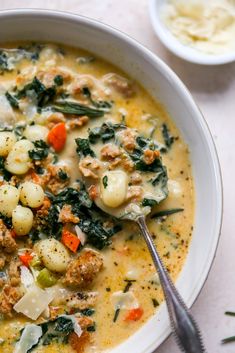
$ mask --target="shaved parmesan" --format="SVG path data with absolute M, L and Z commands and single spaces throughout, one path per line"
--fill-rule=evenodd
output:
M 16 345 L 14 350 L 13 353 L 27 353 L 31 348 L 37 344 L 39 340 L 42 335 L 42 329 L 40 326 L 33 324 L 28 324 L 30 325 L 26 325 L 22 333 L 21 337 L 19 341 Z
M 111 297 L 111 301 L 115 309 L 126 309 L 130 310 L 131 309 L 135 309 L 139 307 L 139 305 L 138 301 L 132 292 L 123 293 L 122 291 L 116 291 L 118 292 L 114 292 Z
M 52 301 L 54 297 L 52 292 L 46 291 L 36 286 L 32 286 L 22 298 L 14 305 L 14 309 L 16 312 L 24 314 L 24 315 L 33 320 L 36 320 L 48 306 L 48 304 Z
M 78 323 L 74 315 L 62 315 L 58 317 L 64 317 L 72 321 L 73 325 L 74 331 L 77 335 L 79 337 L 81 336 L 83 331 L 82 331 L 81 327 Z
M 139 272 L 136 268 L 132 268 L 134 269 L 129 269 L 131 270 L 127 271 L 126 276 L 125 276 L 127 280 L 136 280 L 138 279 L 140 274 Z
M 181 186 L 179 182 L 174 180 L 168 180 L 168 186 L 169 192 L 174 194 L 174 196 L 179 197 L 181 195 L 182 191 L 182 190 Z
M 25 266 L 20 266 L 20 272 L 21 282 L 27 290 L 29 288 L 33 285 L 34 281 L 34 278 L 32 274 L 29 269 Z

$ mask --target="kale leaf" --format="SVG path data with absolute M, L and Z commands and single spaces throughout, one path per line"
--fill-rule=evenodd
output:
M 168 128 L 166 124 L 163 124 L 162 127 L 162 134 L 164 139 L 165 145 L 169 148 L 171 147 L 174 142 L 175 138 L 171 135 Z
M 156 205 L 157 203 L 157 201 L 153 199 L 144 198 L 142 202 L 142 206 L 146 207 L 147 206 L 152 207 Z
M 19 108 L 19 104 L 17 99 L 12 95 L 8 92 L 6 92 L 5 95 L 12 108 L 16 108 L 17 109 Z
M 100 127 L 96 127 L 90 130 L 89 129 L 89 134 L 88 138 L 90 143 L 94 144 L 98 142 L 100 140 L 104 143 L 114 138 L 115 136 L 116 131 L 120 129 L 124 129 L 127 127 L 123 124 L 113 124 L 109 122 L 110 123 L 103 123 Z
M 87 139 L 80 138 L 76 138 L 75 141 L 77 145 L 78 146 L 76 150 L 79 156 L 85 156 L 89 155 L 93 157 L 95 157 L 95 153 L 94 152 L 90 147 L 89 140 Z
M 87 116 L 91 118 L 96 118 L 104 116 L 104 115 L 107 110 L 108 109 L 94 108 L 75 102 L 71 101 L 58 101 L 60 102 L 55 102 L 57 103 L 51 106 L 51 107 L 53 111 L 60 112 L 66 114 L 70 114 L 80 116 Z
M 58 86 L 62 86 L 64 82 L 63 80 L 63 76 L 59 75 L 56 75 L 54 78 L 54 83 Z
M 42 140 L 38 140 L 34 142 L 35 149 L 31 150 L 28 152 L 29 156 L 31 159 L 36 161 L 46 159 L 49 153 L 49 146 Z
M 12 174 L 5 169 L 5 160 L 1 155 L 0 157 L 0 172 L 2 175 L 4 179 L 4 180 L 9 181 L 11 179 L 12 175 Z
M 8 63 L 8 56 L 6 52 L 2 50 L 0 50 L 0 74 L 2 74 L 6 71 L 10 71 Z

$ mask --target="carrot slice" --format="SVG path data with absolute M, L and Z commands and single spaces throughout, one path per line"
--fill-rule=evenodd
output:
M 63 148 L 65 144 L 67 135 L 65 123 L 62 122 L 55 125 L 49 132 L 47 138 L 48 143 L 53 147 L 56 152 L 60 152 Z
M 80 240 L 76 235 L 65 229 L 62 232 L 62 236 L 61 240 L 64 245 L 73 252 L 75 253 L 77 250 L 79 246 L 80 242 Z
M 143 313 L 143 309 L 139 307 L 139 308 L 129 310 L 128 313 L 124 319 L 124 321 L 137 321 L 142 317 Z
M 29 267 L 29 265 L 31 261 L 33 258 L 33 256 L 29 253 L 27 252 L 21 255 L 19 255 L 19 257 L 21 261 L 24 266 Z

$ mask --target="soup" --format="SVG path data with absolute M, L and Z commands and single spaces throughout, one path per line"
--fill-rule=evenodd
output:
M 1 228 L 0 237 L 1 252 L 0 259 L 0 333 L 0 352 L 56 352 L 60 349 L 64 352 L 107 352 L 138 330 L 156 311 L 163 300 L 163 295 L 157 274 L 146 246 L 137 226 L 132 222 L 123 220 L 123 215 L 116 211 L 122 205 L 138 206 L 148 215 L 147 223 L 162 259 L 172 279 L 177 279 L 186 258 L 193 228 L 194 202 L 194 189 L 188 148 L 163 106 L 157 102 L 136 82 L 112 65 L 84 51 L 55 44 L 16 43 L 2 46 L 0 53 L 0 224 Z M 101 192 L 103 201 L 114 216 L 109 216 L 97 207 Z M 119 192 L 114 195 L 110 187 L 110 179 L 114 185 L 120 185 Z M 106 168 L 106 174 L 101 174 L 100 160 Z M 89 180 L 88 185 L 84 182 L 84 178 Z

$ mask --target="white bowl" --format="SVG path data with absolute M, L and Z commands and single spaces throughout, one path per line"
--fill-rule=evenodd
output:
M 190 149 L 196 190 L 196 203 L 195 226 L 188 256 L 184 267 L 177 281 L 177 286 L 189 308 L 197 297 L 208 275 L 215 254 L 220 232 L 222 212 L 222 192 L 220 170 L 216 152 L 211 135 L 201 113 L 192 98 L 188 90 L 170 68 L 143 46 L 126 35 L 110 27 L 90 19 L 67 13 L 44 10 L 13 10 L 0 12 L 0 41 L 25 40 L 55 41 L 87 49 L 120 67 L 137 80 L 155 97 L 163 103 L 182 134 Z M 119 346 L 113 349 L 111 353 L 149 353 L 154 351 L 170 333 L 170 327 L 166 308 L 164 303 L 160 309 L 140 330 Z
M 235 50 L 227 53 L 218 55 L 214 55 L 206 54 L 183 44 L 175 37 L 172 34 L 162 21 L 161 16 L 161 8 L 167 0 L 149 0 L 149 11 L 152 24 L 155 32 L 160 40 L 171 52 L 180 57 L 190 62 L 198 64 L 209 65 L 216 65 L 225 64 L 230 62 L 235 61 Z

